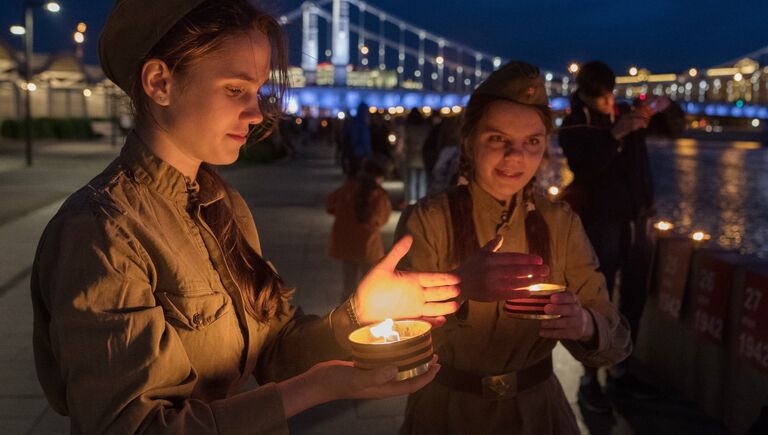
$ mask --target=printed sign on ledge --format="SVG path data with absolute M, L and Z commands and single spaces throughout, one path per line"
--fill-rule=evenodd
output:
M 658 301 L 660 310 L 674 317 L 679 318 L 686 286 L 691 256 L 693 249 L 692 242 L 686 238 L 664 238 L 658 240 L 656 266 Z
M 739 322 L 737 340 L 738 354 L 763 371 L 768 372 L 768 276 L 765 272 L 747 271 L 745 279 L 745 285 Z
M 695 306 L 694 327 L 700 335 L 717 343 L 722 343 L 723 337 L 723 330 L 729 311 L 729 300 L 728 296 L 732 288 L 733 284 L 735 265 L 725 261 L 712 254 L 702 254 L 697 260 L 696 279 L 693 284 L 696 297 Z

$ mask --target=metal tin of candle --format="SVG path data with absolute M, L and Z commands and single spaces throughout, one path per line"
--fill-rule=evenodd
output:
M 431 323 L 419 320 L 401 320 L 393 322 L 393 328 L 400 336 L 399 341 L 387 341 L 383 338 L 374 336 L 371 332 L 371 328 L 377 325 L 370 325 L 357 329 L 349 335 L 353 359 L 357 367 L 365 369 L 372 369 L 386 365 L 394 365 L 398 367 L 397 380 L 403 380 L 415 377 L 427 372 L 434 352 L 431 337 Z
M 550 302 L 550 295 L 557 293 L 564 292 L 566 287 L 559 284 L 542 283 L 533 285 L 526 288 L 530 291 L 530 295 L 524 298 L 518 298 L 506 300 L 504 307 L 505 313 L 510 317 L 525 319 L 534 319 L 539 320 L 560 318 L 560 315 L 545 314 L 544 310 L 544 306 Z

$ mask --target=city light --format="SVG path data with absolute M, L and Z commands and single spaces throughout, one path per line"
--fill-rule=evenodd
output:
M 79 22 L 76 28 L 76 29 L 78 32 L 85 33 L 87 29 L 87 25 L 83 22 Z
M 456 114 L 460 113 L 462 111 L 462 107 L 457 105 L 456 105 L 451 108 L 451 111 Z
M 377 108 L 376 106 L 372 106 L 370 107 L 369 108 L 369 113 L 374 114 L 377 112 Z
M 341 111 L 339 113 L 338 111 L 337 117 L 339 120 L 343 120 L 347 117 L 346 116 L 345 112 Z
M 440 109 L 440 113 L 444 115 L 449 115 L 451 112 L 451 108 L 449 107 L 443 107 Z
M 568 70 L 571 74 L 575 74 L 578 73 L 579 69 L 579 65 L 577 63 L 573 62 L 568 66 Z
M 752 127 L 756 128 L 760 126 L 760 120 L 756 118 L 751 121 L 751 123 Z
M 743 75 L 740 73 L 735 73 L 733 77 L 735 81 L 739 82 L 740 81 L 743 79 Z
M 78 32 L 74 32 L 73 36 L 73 40 L 78 44 L 82 44 L 84 42 L 85 38 L 84 34 L 82 32 L 76 31 Z
M 419 77 L 421 76 L 421 71 L 419 70 L 415 70 L 414 72 L 414 76 L 418 78 Z
M 438 65 L 442 65 L 444 62 L 444 57 L 442 56 L 437 56 L 435 59 L 435 60 Z
M 499 68 L 501 64 L 501 58 L 497 57 L 496 56 L 493 60 L 493 64 L 494 68 Z
M 397 140 L 397 136 L 393 133 L 390 133 L 388 136 L 388 140 L 390 144 L 395 144 Z
M 661 231 L 668 231 L 674 228 L 674 226 L 671 222 L 665 221 L 658 221 L 652 226 L 657 229 Z
M 548 81 L 552 81 L 553 79 L 553 74 L 550 72 L 549 72 L 545 74 L 545 80 Z
M 630 76 L 636 76 L 638 73 L 638 68 L 635 66 L 633 66 L 629 68 L 628 72 Z
M 89 89 L 87 88 L 83 90 L 83 95 L 86 97 L 91 97 L 92 95 L 92 91 Z
M 22 90 L 29 90 L 30 92 L 34 92 L 38 89 L 37 88 L 36 84 L 32 83 L 26 83 L 22 84 Z
M 303 121 L 302 118 L 296 118 L 295 123 L 298 125 L 302 125 Z
M 363 55 L 367 55 L 369 52 L 369 48 L 366 46 L 364 45 L 360 47 L 360 50 Z
M 550 186 L 548 190 L 549 195 L 553 196 L 553 197 L 558 195 L 560 192 L 559 188 L 556 186 Z
M 25 35 L 26 31 L 25 27 L 18 25 L 11 25 L 9 29 L 12 34 L 17 35 Z
M 45 6 L 45 8 L 49 11 L 54 13 L 58 13 L 61 9 L 60 5 L 56 2 L 48 2 Z
M 692 77 L 696 77 L 698 74 L 698 72 L 696 68 L 690 68 L 688 72 L 689 76 Z
M 429 106 L 425 106 L 420 110 L 426 115 L 430 115 L 432 112 L 432 108 Z
M 708 234 L 702 231 L 697 231 L 691 234 L 691 238 L 695 241 L 701 241 L 710 240 L 711 236 Z

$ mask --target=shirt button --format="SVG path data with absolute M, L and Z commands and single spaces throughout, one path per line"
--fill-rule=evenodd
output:
M 193 324 L 197 325 L 201 325 L 202 323 L 202 317 L 200 313 L 195 313 L 193 316 L 192 320 Z

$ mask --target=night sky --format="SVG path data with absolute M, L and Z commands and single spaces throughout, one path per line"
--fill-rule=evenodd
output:
M 450 39 L 462 42 L 477 49 L 507 58 L 523 59 L 545 68 L 563 71 L 568 62 L 601 59 L 622 73 L 632 64 L 645 67 L 654 72 L 680 72 L 692 66 L 701 68 L 720 64 L 768 45 L 768 0 L 725 1 L 721 0 L 585 0 L 569 1 L 539 0 L 522 2 L 514 0 L 368 0 L 374 5 L 413 24 Z M 89 25 L 85 50 L 87 63 L 97 63 L 96 47 L 97 35 L 113 2 L 109 0 L 60 0 L 62 11 L 58 14 L 50 14 L 41 9 L 35 13 L 35 51 L 59 51 L 72 50 L 71 35 L 78 21 L 84 21 Z M 0 29 L 3 33 L 2 39 L 21 49 L 20 38 L 7 32 L 10 25 L 22 22 L 22 0 L 1 0 L 0 5 Z M 287 12 L 299 6 L 303 0 L 267 0 L 261 3 L 271 12 Z M 298 63 L 300 47 L 298 35 L 291 38 L 292 63 Z

